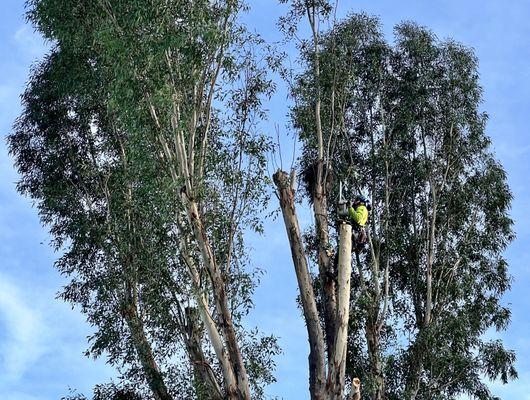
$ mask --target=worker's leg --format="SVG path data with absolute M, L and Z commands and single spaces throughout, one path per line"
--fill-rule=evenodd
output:
M 357 239 L 354 245 L 355 252 L 358 253 L 362 252 L 364 248 L 367 241 L 367 237 L 366 232 L 364 227 L 359 227 L 358 231 L 357 232 Z
M 364 245 L 367 241 L 367 236 L 366 231 L 364 227 L 361 227 L 359 231 L 359 242 Z

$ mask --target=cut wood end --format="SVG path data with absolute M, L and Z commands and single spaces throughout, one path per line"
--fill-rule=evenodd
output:
M 348 400 L 361 400 L 360 389 L 360 385 L 361 383 L 359 378 L 353 378 L 352 381 L 352 385 L 351 389 L 350 394 L 348 397 Z

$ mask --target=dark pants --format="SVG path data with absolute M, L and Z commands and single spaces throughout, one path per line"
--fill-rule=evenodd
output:
M 358 225 L 354 225 L 352 231 L 352 247 L 355 252 L 361 252 L 364 247 L 367 241 L 367 236 L 365 228 Z

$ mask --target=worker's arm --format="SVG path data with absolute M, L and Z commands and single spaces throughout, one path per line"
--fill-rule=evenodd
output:
M 348 213 L 350 218 L 354 223 L 358 223 L 359 220 L 361 216 L 354 207 L 350 207 L 348 210 Z

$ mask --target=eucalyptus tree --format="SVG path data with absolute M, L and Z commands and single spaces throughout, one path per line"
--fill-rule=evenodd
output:
M 303 69 L 294 80 L 292 115 L 293 127 L 302 143 L 301 168 L 307 172 L 302 175 L 306 190 L 300 194 L 315 204 L 319 162 L 336 183 L 326 187 L 327 217 L 331 222 L 337 210 L 339 179 L 349 183 L 351 196 L 359 191 L 370 195 L 373 205 L 369 225 L 369 244 L 366 252 L 358 255 L 351 285 L 352 313 L 349 321 L 347 375 L 361 377 L 364 397 L 373 399 L 456 398 L 464 393 L 476 399 L 494 399 L 481 377 L 505 381 L 516 376 L 513 352 L 505 349 L 500 341 L 487 341 L 484 336 L 489 328 L 504 329 L 511 313 L 501 303 L 502 294 L 509 288 L 510 278 L 502 254 L 513 235 L 508 214 L 511 196 L 502 167 L 494 158 L 485 131 L 486 115 L 480 112 L 482 90 L 478 82 L 477 61 L 471 50 L 453 41 L 441 42 L 429 31 L 410 22 L 397 26 L 395 45 L 386 43 L 377 19 L 361 15 L 353 15 L 333 25 L 329 31 L 300 46 Z M 331 248 L 319 235 L 318 219 L 315 215 L 316 226 L 304 248 L 291 240 L 292 249 L 297 245 L 303 255 L 318 263 L 318 252 Z M 308 284 L 314 286 L 315 320 L 327 329 L 326 309 L 330 296 L 324 292 L 321 278 Z M 330 222 L 328 236 L 336 248 L 340 247 L 335 226 Z M 337 272 L 331 265 L 328 274 L 337 283 Z M 315 336 L 322 350 L 326 348 L 323 340 Z
M 98 357 L 106 351 L 109 361 L 119 367 L 126 381 L 147 382 L 151 397 L 159 399 L 184 398 L 215 398 L 246 399 L 263 397 L 263 386 L 271 381 L 272 356 L 278 351 L 274 339 L 243 328 L 242 319 L 252 305 L 251 295 L 255 282 L 248 268 L 248 256 L 244 241 L 244 229 L 262 230 L 257 212 L 266 202 L 265 152 L 270 144 L 257 130 L 256 123 L 263 115 L 260 99 L 271 92 L 271 83 L 254 58 L 258 41 L 235 22 L 242 5 L 239 1 L 217 2 L 157 1 L 153 2 L 36 0 L 29 3 L 29 18 L 46 38 L 53 42 L 53 51 L 33 73 L 24 97 L 24 111 L 8 141 L 21 175 L 20 190 L 35 199 L 43 222 L 50 226 L 56 248 L 64 252 L 56 266 L 71 279 L 61 296 L 80 307 L 96 330 L 88 353 Z M 186 378 L 187 372 L 195 376 L 195 381 Z
M 397 189 L 391 203 L 397 232 L 392 270 L 395 289 L 402 296 L 394 302 L 404 321 L 405 333 L 414 338 L 398 362 L 406 373 L 405 386 L 394 392 L 395 399 L 404 395 L 410 398 L 457 398 L 463 392 L 476 399 L 494 398 L 480 376 L 506 381 L 516 376 L 513 352 L 506 350 L 500 341 L 485 339 L 484 335 L 489 328 L 505 329 L 511 313 L 501 302 L 501 297 L 511 284 L 503 252 L 513 238 L 512 223 L 508 213 L 512 196 L 507 184 L 505 172 L 493 155 L 485 130 L 487 115 L 479 111 L 483 94 L 478 80 L 477 59 L 470 49 L 452 41 L 440 42 L 427 30 L 412 24 L 402 24 L 396 28 L 396 54 L 391 64 L 397 79 L 397 107 L 403 110 L 395 118 L 396 143 L 403 143 L 396 153 L 411 166 L 394 178 Z

